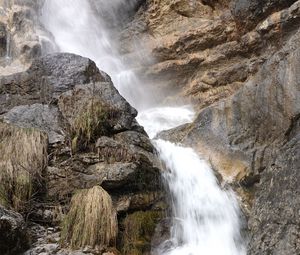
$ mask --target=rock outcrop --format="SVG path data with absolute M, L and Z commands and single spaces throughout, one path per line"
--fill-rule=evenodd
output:
M 50 52 L 57 47 L 47 38 L 52 38 L 50 33 L 45 30 L 39 20 L 39 11 L 44 1 L 36 0 L 31 1 L 19 0 L 15 1 L 9 0 L 1 0 L 0 3 L 0 68 L 1 74 L 8 74 L 27 69 L 29 65 L 34 58 L 38 57 L 47 52 Z
M 287 1 L 274 0 L 258 1 L 247 0 L 227 1 L 149 1 L 143 12 L 138 12 L 135 19 L 124 32 L 122 48 L 123 52 L 130 55 L 129 35 L 133 33 L 144 41 L 156 59 L 150 66 L 146 66 L 145 78 L 155 80 L 155 86 L 163 91 L 167 91 L 167 101 L 178 101 L 178 97 L 184 97 L 186 101 L 192 102 L 199 113 L 194 122 L 160 134 L 164 138 L 192 146 L 208 159 L 224 181 L 230 183 L 242 198 L 243 206 L 249 224 L 249 254 L 299 254 L 299 231 L 298 227 L 299 207 L 297 196 L 299 192 L 298 181 L 300 177 L 296 169 L 299 169 L 299 135 L 300 85 L 299 81 L 300 9 L 300 2 L 295 0 Z M 144 24 L 144 29 L 136 30 L 136 23 Z
M 109 76 L 98 69 L 93 61 L 76 55 L 63 53 L 43 55 L 56 47 L 47 39 L 52 37 L 38 22 L 38 11 L 43 1 L 0 1 L 0 181 L 6 184 L 0 187 L 0 203 L 7 208 L 0 208 L 0 254 L 15 254 L 28 249 L 30 235 L 33 243 L 27 254 L 97 254 L 149 254 L 153 240 L 168 235 L 168 220 L 160 221 L 166 208 L 159 180 L 159 168 L 153 147 L 143 129 L 135 120 L 137 113 L 115 89 Z M 248 221 L 249 255 L 274 254 L 278 255 L 299 254 L 299 209 L 299 177 L 300 55 L 300 0 L 203 0 L 199 1 L 179 0 L 136 0 L 132 1 L 120 1 L 116 8 L 108 9 L 112 15 L 102 14 L 116 36 L 122 29 L 120 50 L 124 58 L 139 74 L 140 79 L 151 85 L 164 102 L 188 102 L 193 104 L 198 113 L 194 122 L 159 135 L 193 147 L 209 160 L 222 181 L 230 183 L 240 196 L 243 208 Z M 99 218 L 92 215 L 111 212 L 112 218 Z M 96 232 L 87 230 L 86 222 L 99 227 Z M 91 1 L 97 14 L 102 3 Z M 24 223 L 22 216 L 10 210 L 18 211 L 26 217 L 28 224 Z M 93 213 L 82 216 L 87 207 Z M 85 236 L 85 240 L 77 240 L 78 234 Z M 155 235 L 155 225 L 160 222 Z M 68 250 L 71 246 L 79 251 Z M 140 44 L 140 52 L 135 52 Z
M 142 59 L 138 67 L 141 71 L 141 76 L 152 81 L 153 87 L 165 93 L 156 93 L 168 96 L 167 101 L 177 102 L 179 97 L 186 102 L 191 102 L 199 109 L 206 107 L 217 101 L 232 95 L 252 76 L 257 72 L 262 64 L 283 45 L 284 39 L 299 23 L 299 1 L 294 1 L 177 1 L 148 1 L 143 10 L 137 13 L 136 17 L 123 32 L 121 50 L 130 58 L 132 51 L 137 50 L 132 47 L 131 38 L 140 38 L 144 46 L 155 59 L 150 65 Z M 249 21 L 249 26 L 243 24 L 245 20 Z
M 14 194 L 19 179 L 11 175 L 6 190 L 10 199 L 12 193 L 14 200 L 4 205 L 20 210 L 15 200 L 25 202 L 22 212 L 30 221 L 46 226 L 54 226 L 56 229 L 52 235 L 59 235 L 60 229 L 56 227 L 63 223 L 65 230 L 60 244 L 47 235 L 40 234 L 45 240 L 41 241 L 35 225 L 29 229 L 33 238 L 33 247 L 29 253 L 37 254 L 43 250 L 55 254 L 63 248 L 89 249 L 91 253 L 104 252 L 117 245 L 122 250 L 122 246 L 115 240 L 122 240 L 123 231 L 118 231 L 116 218 L 109 226 L 104 219 L 108 219 L 109 210 L 118 214 L 118 221 L 122 222 L 127 215 L 144 210 L 162 211 L 164 206 L 158 206 L 162 201 L 162 195 L 160 191 L 159 168 L 152 144 L 145 132 L 135 119 L 137 111 L 127 103 L 114 87 L 109 76 L 99 70 L 91 60 L 73 54 L 57 53 L 37 58 L 26 71 L 0 77 L 1 121 L 0 125 L 2 138 L 0 144 L 4 143 L 2 155 L 8 155 L 0 163 L 7 171 L 7 158 L 15 156 L 18 161 L 13 162 L 18 166 L 13 168 L 17 176 L 28 174 L 28 196 L 24 193 Z M 90 206 L 102 215 L 99 219 L 94 217 L 81 218 L 75 213 L 89 210 Z M 98 232 L 86 232 L 87 226 L 85 222 L 88 218 L 91 224 L 102 225 Z M 102 240 L 114 223 L 114 228 L 110 239 Z M 87 237 L 85 241 L 78 241 L 78 231 Z M 33 191 L 33 180 L 39 180 L 38 185 Z M 88 202 L 85 209 L 82 199 Z M 0 180 L 6 180 L 1 174 Z M 102 202 L 110 206 L 103 207 Z

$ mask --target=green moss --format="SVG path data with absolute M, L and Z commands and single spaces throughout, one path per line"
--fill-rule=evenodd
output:
M 145 252 L 150 251 L 151 247 L 151 240 L 158 222 L 162 216 L 162 212 L 156 211 L 140 211 L 129 215 L 125 218 L 124 222 L 123 245 L 123 254 L 128 255 L 141 255 Z

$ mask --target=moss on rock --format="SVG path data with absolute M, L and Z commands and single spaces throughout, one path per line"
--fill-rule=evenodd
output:
M 107 192 L 99 186 L 95 186 L 95 187 L 78 191 L 72 198 L 71 202 L 70 209 L 64 220 L 62 235 L 62 241 L 63 245 L 68 246 L 73 249 L 77 249 L 89 246 L 102 249 L 111 246 L 115 246 L 117 231 L 117 224 L 116 211 L 114 210 L 111 198 Z
M 122 244 L 123 248 L 122 249 L 123 254 L 128 255 L 141 255 L 151 250 L 151 239 L 154 234 L 156 226 L 158 222 L 162 216 L 162 212 L 158 211 L 139 211 L 134 213 L 127 216 L 124 221 L 124 230 Z

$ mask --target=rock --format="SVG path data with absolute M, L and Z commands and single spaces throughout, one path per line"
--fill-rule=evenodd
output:
M 140 211 L 127 215 L 122 224 L 124 229 L 125 230 L 119 234 L 122 239 L 122 254 L 126 255 L 133 254 L 150 254 L 151 250 L 151 239 L 155 231 L 156 224 L 158 223 L 162 216 L 162 213 L 158 211 L 148 211 L 146 212 Z
M 294 134 L 286 144 L 279 150 L 273 163 L 266 168 L 261 176 L 260 183 L 256 192 L 256 197 L 250 217 L 249 225 L 251 232 L 249 254 L 258 255 L 268 253 L 281 255 L 288 254 L 299 254 L 300 252 L 298 235 L 300 231 L 299 226 L 299 210 L 300 206 L 299 193 L 299 167 L 300 163 L 299 156 L 300 154 L 299 117 L 293 129 Z
M 281 52 L 280 52 L 266 62 L 263 67 L 254 78 L 250 80 L 233 96 L 212 106 L 207 108 L 201 112 L 195 121 L 194 127 L 188 131 L 187 140 L 194 140 L 198 141 L 198 148 L 203 147 L 216 152 L 210 155 L 213 162 L 216 155 L 227 157 L 225 153 L 231 154 L 229 161 L 239 160 L 241 166 L 247 166 L 246 175 L 248 171 L 258 174 L 263 171 L 272 158 L 280 140 L 284 140 L 284 135 L 290 128 L 294 120 L 299 113 L 300 106 L 296 99 L 299 97 L 299 87 L 297 67 L 299 64 L 298 55 L 298 51 L 292 50 L 299 42 L 299 35 L 297 32 L 288 42 Z M 219 169 L 223 168 L 220 163 Z
M 78 85 L 71 91 L 64 93 L 59 97 L 58 102 L 59 107 L 62 113 L 74 129 L 82 128 L 87 118 L 93 119 L 98 122 L 98 127 L 96 123 L 91 123 L 93 130 L 82 130 L 82 132 L 91 132 L 91 136 L 96 135 L 92 132 L 99 132 L 100 129 L 103 129 L 100 135 L 111 134 L 122 131 L 131 129 L 135 118 L 137 114 L 136 110 L 130 106 L 120 94 L 116 90 L 111 82 L 103 82 L 101 83 L 94 83 L 87 85 Z
M 58 108 L 53 105 L 34 104 L 32 105 L 27 105 L 17 106 L 13 108 L 8 112 L 4 116 L 4 122 L 12 124 L 24 128 L 33 128 L 38 129 L 47 133 L 48 134 L 49 142 L 50 144 L 61 143 L 65 142 L 66 130 L 66 125 Z
M 40 7 L 41 1 L 5 1 L 0 5 L 3 13 L 0 18 L 0 22 L 5 27 L 6 33 L 3 39 L 5 48 L 5 54 L 0 55 L 2 58 L 0 61 L 1 65 L 6 67 L 3 72 L 7 73 L 11 66 L 18 66 L 19 70 L 23 68 L 21 65 L 26 65 L 32 61 L 35 57 L 39 57 L 42 53 L 41 42 L 36 30 L 42 30 L 40 25 L 37 21 L 38 13 Z
M 0 58 L 1 58 L 5 57 L 7 49 L 7 39 L 6 35 L 7 35 L 6 27 L 4 23 L 0 22 Z
M 181 0 L 176 2 L 160 1 L 150 1 L 142 15 L 137 15 L 128 28 L 124 30 L 122 38 L 122 51 L 129 55 L 137 49 L 130 48 L 130 45 L 134 45 L 130 40 L 138 37 L 149 51 L 151 55 L 155 57 L 155 61 L 146 62 L 144 56 L 135 66 L 141 76 L 152 84 L 153 90 L 161 100 L 170 103 L 178 103 L 178 97 L 182 103 L 193 103 L 197 109 L 202 109 L 216 102 L 232 95 L 253 75 L 257 72 L 262 64 L 281 47 L 280 43 L 290 36 L 290 31 L 299 27 L 299 1 L 274 1 L 270 0 L 258 1 L 237 0 L 229 1 L 197 1 L 191 6 L 189 1 Z M 147 24 L 146 28 L 139 32 L 134 31 L 137 22 L 141 24 Z M 254 9 L 245 8 L 249 5 L 254 6 Z M 267 25 L 266 31 L 262 28 Z
M 77 189 L 86 188 L 90 188 L 96 185 L 101 185 L 107 190 L 114 193 L 119 193 L 127 191 L 146 191 L 154 190 L 160 187 L 159 172 L 159 165 L 153 153 L 154 149 L 146 136 L 134 131 L 127 131 L 116 134 L 115 139 L 105 136 L 99 138 L 96 143 L 96 151 L 88 153 L 78 153 L 71 159 L 66 160 L 61 163 L 53 161 L 56 166 L 48 168 L 49 178 L 48 186 L 49 196 L 59 200 L 66 198 Z M 128 138 L 133 137 L 140 137 L 145 143 L 145 148 L 153 152 L 146 151 L 139 147 L 132 144 L 136 143 Z M 127 140 L 122 140 L 121 137 L 127 137 Z M 129 133 L 130 137 L 122 133 Z
M 6 112 L 14 106 L 25 104 L 44 103 L 49 103 L 56 99 L 62 93 L 74 88 L 75 85 L 86 84 L 92 82 L 109 81 L 108 76 L 98 70 L 94 62 L 86 58 L 66 53 L 56 53 L 58 54 L 47 55 L 34 61 L 30 67 L 26 71 L 8 76 L 0 76 L 0 95 L 3 99 L 0 105 L 0 113 Z
M 4 207 L 0 206 L 0 249 L 1 253 L 9 255 L 18 254 L 26 250 L 29 246 L 29 240 L 25 222 L 22 216 L 15 212 L 7 210 Z
M 9 76 L 2 76 L 0 79 L 0 96 L 2 99 L 0 105 L 0 113 L 6 113 L 4 118 L 7 122 L 15 124 L 22 127 L 31 127 L 38 128 L 47 132 L 51 143 L 62 142 L 65 138 L 68 121 L 71 126 L 74 126 L 74 122 L 80 118 L 83 111 L 79 106 L 81 104 L 91 110 L 90 100 L 94 100 L 94 105 L 100 106 L 105 110 L 97 114 L 104 114 L 106 129 L 113 129 L 109 132 L 116 132 L 129 129 L 137 125 L 134 119 L 137 113 L 119 94 L 112 84 L 109 77 L 104 73 L 98 70 L 94 62 L 88 59 L 71 54 L 63 53 L 49 55 L 35 60 L 27 71 Z M 58 107 L 53 103 L 58 99 Z M 84 118 L 79 124 L 84 125 Z M 31 104 L 31 106 L 23 106 L 26 104 Z M 41 104 L 47 104 L 50 103 L 50 106 Z M 97 126 L 92 127 L 96 130 Z M 67 121 L 62 118 L 63 116 Z
M 242 26 L 248 28 L 252 28 L 260 21 L 265 18 L 272 13 L 288 7 L 298 0 L 237 0 L 234 4 L 233 10 L 233 14 L 237 22 Z
M 169 250 L 172 246 L 173 244 L 170 240 L 170 231 L 172 224 L 172 219 L 170 218 L 165 218 L 158 223 L 156 227 L 155 232 L 153 236 L 151 244 L 152 248 L 151 252 L 155 255 L 158 255 L 165 251 Z
M 71 197 L 87 189 L 92 189 L 95 185 L 102 189 L 99 185 L 106 189 L 105 194 L 112 195 L 115 201 L 121 201 L 122 197 L 130 200 L 129 205 L 123 207 L 114 202 L 115 209 L 122 207 L 120 219 L 124 217 L 128 210 L 147 210 L 152 207 L 158 209 L 162 196 L 160 192 L 159 167 L 154 148 L 144 130 L 135 119 L 137 111 L 127 103 L 114 87 L 109 76 L 99 70 L 91 60 L 68 53 L 57 53 L 48 55 L 35 59 L 27 70 L 10 75 L 4 75 L 0 77 L 0 117 L 5 125 L 17 130 L 26 130 L 42 134 L 46 141 L 50 146 L 42 152 L 48 157 L 42 170 L 47 170 L 47 175 L 42 174 L 46 186 L 47 196 L 39 196 L 39 203 L 33 202 L 34 209 L 30 214 L 30 219 L 36 222 L 42 222 L 51 226 L 56 226 L 62 222 L 64 213 L 69 211 Z M 99 253 L 98 248 L 84 251 L 79 249 L 73 252 L 58 246 L 59 236 L 59 230 L 31 230 L 34 241 L 33 247 L 25 254 L 87 254 Z M 18 143 L 27 144 L 23 140 L 19 139 Z M 37 145 L 33 152 L 39 148 Z M 49 141 L 44 133 L 48 135 Z

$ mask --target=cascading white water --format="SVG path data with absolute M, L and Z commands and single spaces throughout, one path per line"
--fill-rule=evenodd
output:
M 113 11 L 123 2 L 119 0 L 108 1 L 110 0 L 98 0 L 98 5 L 91 6 L 92 0 L 46 0 L 43 7 L 41 20 L 45 27 L 51 32 L 60 51 L 74 53 L 94 60 L 100 69 L 108 73 L 111 77 L 115 86 L 126 99 L 134 106 L 138 108 L 143 107 L 140 99 L 143 92 L 139 86 L 140 82 L 134 72 L 130 69 L 126 68 L 116 50 L 116 46 L 111 39 L 111 36 L 107 28 L 107 24 L 102 15 L 111 11 L 112 20 L 117 19 Z M 98 16 L 94 15 L 101 5 L 103 9 L 98 10 Z
M 167 167 L 163 177 L 170 192 L 173 210 L 173 222 L 169 246 L 160 250 L 160 255 L 242 255 L 246 254 L 240 235 L 240 227 L 239 208 L 234 194 L 230 191 L 224 191 L 219 186 L 211 168 L 207 162 L 199 157 L 194 150 L 162 140 L 154 140 L 153 142 L 157 149 L 162 160 Z M 98 0 L 100 3 L 100 17 L 96 16 L 91 4 L 93 0 L 46 0 L 43 9 L 42 21 L 47 29 L 52 33 L 60 50 L 77 54 L 93 59 L 99 67 L 110 75 L 114 83 L 124 97 L 139 110 L 143 109 L 137 118 L 140 124 L 144 126 L 150 137 L 153 138 L 158 132 L 175 127 L 193 120 L 194 113 L 190 107 L 157 107 L 149 109 L 145 109 L 146 98 L 138 79 L 133 71 L 127 68 L 118 54 L 109 29 L 101 15 L 115 11 L 116 5 L 123 1 Z M 112 13 L 113 19 L 118 18 Z
M 158 151 L 161 159 L 165 163 L 166 169 L 163 174 L 163 178 L 170 192 L 172 204 L 173 217 L 173 221 L 170 240 L 166 240 L 166 248 L 163 243 L 161 248 L 158 252 L 162 255 L 245 255 L 246 253 L 240 233 L 240 222 L 239 207 L 233 192 L 222 190 L 219 186 L 216 178 L 209 164 L 196 153 L 193 149 L 180 146 L 164 140 L 154 140 L 154 144 Z M 142 112 L 138 118 L 139 122 L 144 126 L 146 131 L 153 137 L 162 130 L 189 122 L 193 116 L 193 112 L 187 108 L 178 108 L 158 108 L 153 111 L 152 109 Z M 175 116 L 177 117 L 174 123 Z

